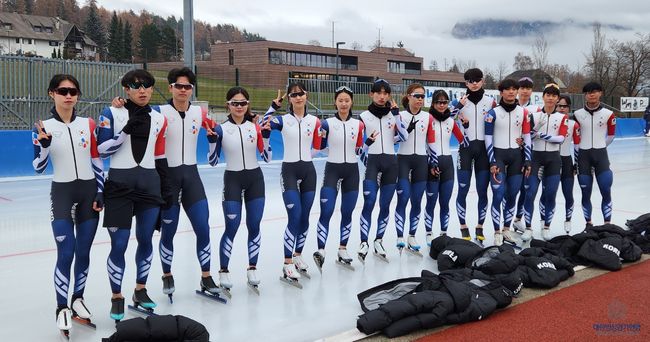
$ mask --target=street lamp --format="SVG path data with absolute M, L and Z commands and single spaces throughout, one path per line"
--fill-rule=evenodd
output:
M 346 44 L 346 42 L 336 42 L 336 62 L 335 60 L 336 66 L 336 81 L 340 80 L 339 79 L 339 46 L 342 45 Z

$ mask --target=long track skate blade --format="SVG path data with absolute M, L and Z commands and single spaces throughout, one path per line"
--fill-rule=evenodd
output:
M 97 328 L 95 324 L 93 323 L 88 319 L 84 319 L 78 316 L 73 316 L 72 319 L 72 321 L 82 326 L 85 326 L 89 328 L 95 329 Z
M 297 271 L 301 274 L 300 275 L 308 279 L 311 279 L 311 276 L 306 272 L 308 271 L 303 270 L 299 270 Z
M 476 238 L 472 241 L 476 244 L 482 248 L 485 248 L 485 246 L 482 240 L 476 239 Z
M 365 266 L 365 258 L 360 255 L 358 255 L 358 259 L 361 263 L 361 264 Z
M 222 296 L 212 294 L 197 290 L 195 290 L 195 293 L 203 297 L 225 304 L 227 303 L 227 300 L 226 299 L 221 297 Z
M 423 257 L 423 254 L 418 250 L 413 249 L 409 248 L 405 249 L 411 254 L 419 257 Z
M 353 271 L 355 271 L 355 268 L 351 264 L 343 262 L 336 260 L 335 263 L 346 269 Z
M 138 306 L 130 305 L 128 305 L 128 309 L 148 316 L 157 316 L 157 315 L 154 311 L 154 309 L 145 309 Z
M 389 262 L 388 258 L 384 255 L 382 255 L 378 253 L 375 253 L 373 254 L 381 260 L 387 263 L 389 263 Z
M 503 243 L 508 245 L 512 247 L 517 250 L 521 250 L 523 249 L 522 246 L 518 245 L 516 242 L 512 241 L 504 240 Z
M 302 284 L 301 284 L 296 280 L 290 280 L 282 276 L 279 279 L 283 282 L 290 285 L 298 288 L 301 289 L 303 288 Z
M 69 330 L 62 330 L 60 331 L 61 335 L 61 338 L 66 341 L 70 341 Z
M 256 294 L 259 296 L 260 294 L 259 286 L 257 285 L 248 284 L 249 289 L 250 289 Z

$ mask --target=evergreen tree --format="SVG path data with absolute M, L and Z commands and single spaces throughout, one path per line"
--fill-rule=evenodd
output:
M 34 0 L 24 0 L 25 15 L 26 14 L 33 14 L 34 6 Z
M 57 48 L 53 48 L 53 51 L 51 55 L 51 58 L 57 58 L 56 49 Z
M 133 49 L 132 50 L 133 33 L 131 24 L 125 21 L 123 31 L 123 46 L 122 51 L 121 62 L 128 63 L 132 63 Z
M 97 44 L 100 52 L 104 52 L 105 50 L 106 43 L 104 27 L 100 18 L 97 11 L 96 0 L 90 0 L 88 3 L 89 11 L 84 26 L 85 34 Z
M 57 58 L 60 59 L 62 58 L 61 50 L 60 46 L 57 53 Z
M 161 40 L 160 49 L 161 57 L 163 61 L 168 61 L 172 60 L 172 56 L 176 56 L 176 51 L 179 44 L 178 39 L 176 33 L 172 27 L 168 26 L 164 26 L 161 32 Z
M 138 46 L 139 50 L 137 55 L 147 62 L 156 61 L 158 58 L 158 51 L 160 44 L 160 32 L 156 26 L 153 23 L 143 24 L 139 35 Z
M 109 28 L 108 47 L 107 45 L 109 59 L 112 61 L 120 61 L 122 54 L 123 42 L 122 29 L 122 23 L 118 18 L 116 13 L 114 10 L 110 24 Z

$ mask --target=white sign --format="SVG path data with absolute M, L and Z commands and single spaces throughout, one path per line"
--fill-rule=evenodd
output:
M 464 96 L 467 88 L 448 88 L 438 87 L 424 86 L 426 95 L 424 106 L 429 107 L 431 106 L 433 93 L 437 90 L 441 89 L 446 91 L 449 96 L 451 101 L 458 100 Z M 530 103 L 534 105 L 543 106 L 542 93 L 540 92 L 535 92 L 531 94 Z M 500 92 L 497 90 L 489 89 L 485 89 L 485 95 L 494 98 L 497 103 L 498 103 Z
M 644 111 L 650 102 L 648 97 L 620 97 L 620 112 L 637 112 Z

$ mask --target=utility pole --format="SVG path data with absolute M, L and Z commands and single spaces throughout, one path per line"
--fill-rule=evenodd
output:
M 193 0 L 184 0 L 183 34 L 184 42 L 183 41 L 184 64 L 186 66 L 196 74 L 195 63 L 194 33 L 193 6 Z M 199 90 L 197 88 L 193 93 L 192 97 L 195 99 Z
M 336 21 L 332 20 L 331 22 L 332 26 L 331 32 L 332 38 L 331 37 L 332 44 L 332 48 L 334 48 L 335 47 L 334 28 L 335 25 L 334 25 Z

